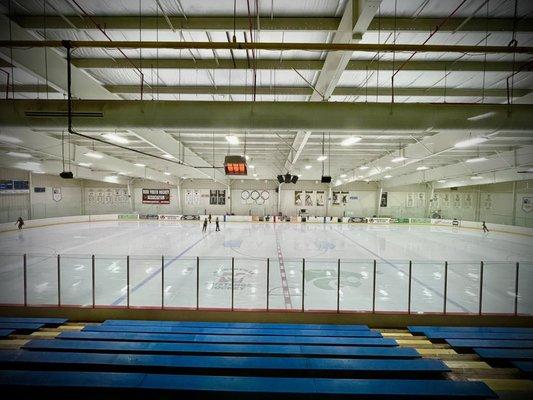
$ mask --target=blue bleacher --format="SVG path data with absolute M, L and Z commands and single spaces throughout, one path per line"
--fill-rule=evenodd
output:
M 490 333 L 488 332 L 496 333 L 500 332 L 505 333 L 526 333 L 533 334 L 533 328 L 505 327 L 462 327 L 440 326 L 408 326 L 408 330 L 412 333 L 417 334 L 424 334 L 427 332 L 458 332 L 481 333 Z
M 10 329 L 18 331 L 35 331 L 45 326 L 44 324 L 40 323 L 17 322 L 16 322 L 0 322 L 0 329 Z
M 424 334 L 428 339 L 432 340 L 455 339 L 484 339 L 507 340 L 533 340 L 533 334 L 523 333 L 495 332 L 462 332 L 440 331 L 430 332 L 432 331 L 425 331 Z
M 447 343 L 454 348 L 510 348 L 533 349 L 533 340 L 490 340 L 480 339 L 446 339 Z
M 386 347 L 327 346 L 295 345 L 217 344 L 193 343 L 129 342 L 118 341 L 70 340 L 45 340 L 37 339 L 30 341 L 23 346 L 24 349 L 34 349 L 52 351 L 75 351 L 121 353 L 181 354 L 224 355 L 272 355 L 306 357 L 329 357 L 352 358 L 417 358 L 421 356 L 414 348 Z
M 91 340 L 124 341 L 170 342 L 193 343 L 226 343 L 275 344 L 321 345 L 338 346 L 397 346 L 396 341 L 392 339 L 380 338 L 354 338 L 314 337 L 286 336 L 264 336 L 242 335 L 211 335 L 177 334 L 143 333 L 127 332 L 109 332 L 82 331 L 78 332 L 63 332 L 56 337 L 60 339 Z
M 529 375 L 533 374 L 533 361 L 513 361 L 512 364 L 521 371 Z
M 8 336 L 14 332 L 14 330 L 6 329 L 0 329 L 0 338 L 4 338 Z
M 295 335 L 302 336 L 347 337 L 383 337 L 379 332 L 367 329 L 365 330 L 347 330 L 291 329 L 268 329 L 258 328 L 204 327 L 170 326 L 152 325 L 127 325 L 100 324 L 96 325 L 87 325 L 82 331 L 117 332 L 159 333 L 203 334 L 209 335 L 232 335 L 291 336 Z
M 59 392 L 64 388 L 116 389 L 136 391 L 166 391 L 182 393 L 189 398 L 205 397 L 218 398 L 220 394 L 231 395 L 239 399 L 263 397 L 276 397 L 280 395 L 287 397 L 295 397 L 310 396 L 319 397 L 347 395 L 362 397 L 392 397 L 400 395 L 407 398 L 430 397 L 495 398 L 495 394 L 483 382 L 465 382 L 442 380 L 346 379 L 250 377 L 185 375 L 175 375 L 132 373 L 43 371 L 15 371 L 7 370 L 0 374 L 0 386 L 11 390 L 24 387 L 55 388 Z
M 239 328 L 288 329 L 306 329 L 329 330 L 369 330 L 368 326 L 364 325 L 348 325 L 320 324 L 268 323 L 242 323 L 220 322 L 174 321 L 158 321 L 136 320 L 105 320 L 104 325 L 110 325 L 165 326 L 201 327 L 226 328 Z
M 348 374 L 372 374 L 383 373 L 390 374 L 395 373 L 438 374 L 451 371 L 442 361 L 430 359 L 392 360 L 305 358 L 275 357 L 233 357 L 215 356 L 211 357 L 197 356 L 153 355 L 53 352 L 28 351 L 14 350 L 0 352 L 0 365 L 9 369 L 18 365 L 29 366 L 33 369 L 42 368 L 48 365 L 63 366 L 67 369 L 78 368 L 82 367 L 87 368 L 102 367 L 106 369 L 118 370 L 131 369 L 152 371 L 157 368 L 178 373 L 183 372 L 190 373 L 208 373 L 220 375 L 239 372 L 249 374 L 272 374 L 288 376 L 313 373 L 313 376 Z
M 473 348 L 474 352 L 483 358 L 489 359 L 509 361 L 518 360 L 533 360 L 533 349 L 513 349 L 491 348 Z
M 69 319 L 59 318 L 52 318 L 30 317 L 0 317 L 0 323 L 29 323 L 49 325 L 57 326 L 66 323 Z

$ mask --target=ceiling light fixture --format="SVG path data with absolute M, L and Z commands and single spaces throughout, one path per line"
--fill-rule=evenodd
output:
M 146 165 L 141 163 L 134 163 L 135 166 L 140 167 L 146 167 Z
M 476 158 L 468 159 L 464 162 L 469 163 L 475 163 L 485 161 L 488 159 L 485 157 L 478 157 Z
M 322 162 L 320 161 L 324 161 L 328 158 L 327 157 L 326 155 L 322 155 L 318 157 L 317 160 L 317 161 Z
M 230 145 L 235 145 L 239 144 L 239 140 L 237 136 L 232 135 L 228 135 L 224 137 Z
M 129 142 L 130 141 L 122 136 L 115 133 L 106 133 L 102 135 L 105 138 L 113 142 L 123 144 L 128 144 Z
M 477 121 L 489 118 L 497 114 L 495 113 L 497 112 L 490 112 L 482 114 L 467 118 L 467 120 L 472 121 Z
M 304 168 L 307 170 L 311 169 L 313 167 L 310 165 L 306 165 Z
M 444 183 L 447 181 L 445 179 L 441 179 L 441 180 L 436 181 L 439 183 Z
M 170 176 L 172 174 L 169 172 L 164 172 L 164 175 Z
M 89 158 L 102 159 L 103 157 L 103 155 L 99 153 L 91 151 L 84 153 L 84 156 L 91 157 Z
M 175 157 L 173 155 L 166 153 L 161 156 L 168 159 L 175 159 Z
M 488 139 L 484 137 L 474 137 L 461 141 L 457 142 L 454 146 L 456 148 L 465 148 L 474 146 L 485 142 L 489 140 Z
M 418 171 L 421 171 L 429 169 L 427 166 L 420 166 L 416 168 Z
M 19 158 L 31 158 L 32 156 L 32 155 L 28 153 L 15 152 L 9 151 L 11 152 L 7 152 L 6 155 Z
M 361 137 L 353 136 L 352 136 L 345 139 L 341 142 L 341 146 L 349 146 L 359 142 L 363 139 Z
M 360 166 L 359 169 L 361 170 L 365 170 L 369 169 L 369 166 L 363 165 L 364 166 Z
M 255 165 L 248 165 L 248 168 L 253 169 L 255 168 Z
M 402 156 L 399 156 L 394 158 L 390 161 L 396 163 L 401 162 L 407 160 L 407 158 Z
M 469 179 L 475 180 L 479 180 L 484 179 L 483 176 L 475 175 L 477 176 L 473 176 Z
M 0 141 L 4 142 L 11 143 L 15 144 L 22 143 L 22 140 L 18 138 L 13 137 L 1 134 L 0 137 Z
M 348 176 L 346 174 L 342 174 L 341 173 L 340 178 L 345 178 Z
M 391 178 L 393 176 L 391 175 L 385 175 L 384 178 L 387 179 Z
M 79 166 L 85 167 L 89 167 L 93 164 L 91 163 L 79 162 L 81 163 L 78 163 Z

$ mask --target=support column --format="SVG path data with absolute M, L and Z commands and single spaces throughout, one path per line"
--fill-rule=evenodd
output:
M 512 225 L 516 225 L 516 209 L 517 197 L 517 193 L 516 189 L 517 183 L 515 180 L 513 183 L 513 190 L 512 195 L 513 193 L 512 213 L 512 219 L 511 221 Z
M 28 173 L 28 185 L 29 189 L 28 202 L 29 202 L 28 207 L 28 219 L 32 220 L 32 204 L 33 190 L 32 173 L 30 170 Z

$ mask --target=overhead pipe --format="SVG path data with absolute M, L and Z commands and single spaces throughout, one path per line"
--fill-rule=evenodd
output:
M 389 44 L 341 43 L 313 43 L 233 42 L 187 42 L 165 41 L 144 41 L 140 43 L 131 41 L 70 41 L 72 48 L 99 48 L 158 49 L 209 49 L 232 50 L 265 50 L 286 51 L 290 50 L 311 51 L 350 51 L 373 52 L 441 52 L 471 53 L 526 54 L 533 54 L 533 47 L 523 46 L 512 47 L 504 46 L 447 45 Z M 55 48 L 64 47 L 62 40 L 0 40 L 0 47 L 9 48 Z

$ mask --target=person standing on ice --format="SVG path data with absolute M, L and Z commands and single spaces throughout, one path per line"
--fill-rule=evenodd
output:
M 207 218 L 205 218 L 203 224 L 202 233 L 205 233 L 207 229 L 208 222 Z
M 220 231 L 219 223 L 219 219 L 220 218 L 216 217 L 215 224 L 216 224 L 216 228 L 215 230 L 216 232 Z
M 212 219 L 211 213 L 210 215 L 209 213 L 208 219 L 209 225 L 211 223 Z
M 24 222 L 22 218 L 23 217 L 19 217 L 16 223 L 14 224 L 17 225 L 18 225 L 18 229 L 21 230 L 24 224 Z
M 482 224 L 482 228 L 484 233 L 488 233 L 489 231 L 486 225 L 485 221 L 483 221 Z

